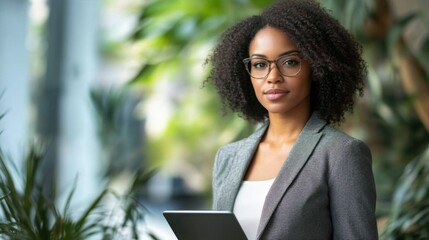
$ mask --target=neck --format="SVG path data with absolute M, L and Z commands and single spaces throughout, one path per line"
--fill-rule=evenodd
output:
M 270 124 L 267 132 L 265 138 L 267 141 L 284 142 L 294 142 L 298 136 L 301 132 L 311 115 L 310 111 L 304 111 L 297 115 L 289 116 L 291 115 L 270 114 L 269 116 Z

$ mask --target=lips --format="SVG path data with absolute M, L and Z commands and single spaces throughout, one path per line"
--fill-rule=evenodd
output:
M 283 97 L 289 93 L 289 91 L 282 89 L 270 89 L 266 91 L 265 90 L 264 94 L 268 100 L 273 101 L 279 100 L 279 99 Z
M 270 89 L 266 91 L 265 90 L 264 94 L 275 94 L 288 93 L 289 91 L 281 89 Z

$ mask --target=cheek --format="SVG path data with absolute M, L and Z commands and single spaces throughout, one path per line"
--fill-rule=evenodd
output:
M 262 103 L 263 101 L 263 97 L 261 88 L 261 84 L 257 81 L 253 81 L 252 79 L 252 85 L 253 91 L 259 103 Z
M 303 92 L 307 93 L 306 94 L 306 95 L 310 95 L 311 93 L 311 84 L 312 84 L 310 79 L 308 77 L 303 83 L 301 87 Z
M 252 79 L 251 81 L 253 90 L 256 96 L 259 98 L 260 93 L 261 85 L 259 81 L 256 81 Z
M 310 76 L 306 76 L 306 77 L 303 82 L 306 84 L 304 84 L 306 88 L 306 90 L 307 88 L 309 92 L 310 91 L 312 83 L 312 80 Z
M 300 77 L 300 82 L 302 90 L 308 90 L 306 91 L 310 92 L 312 83 L 312 76 L 311 71 L 307 70 L 301 73 L 303 74 Z

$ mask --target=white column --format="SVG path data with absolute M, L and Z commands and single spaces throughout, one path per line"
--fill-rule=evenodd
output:
M 24 156 L 28 142 L 29 116 L 29 71 L 28 50 L 26 41 L 28 29 L 28 1 L 6 0 L 0 0 L 0 114 L 6 114 L 0 121 L 0 146 L 3 151 L 11 156 L 16 162 Z
M 78 182 L 75 203 L 88 203 L 87 199 L 92 200 L 95 194 L 99 192 L 99 181 L 97 177 L 99 166 L 99 156 L 94 112 L 90 97 L 90 88 L 95 80 L 97 64 L 98 19 L 99 5 L 98 0 L 66 0 L 64 16 L 64 27 L 63 32 L 64 36 L 62 69 L 61 78 L 61 89 L 59 115 L 60 129 L 58 158 L 59 160 L 58 165 L 60 189 L 67 189 L 71 184 L 76 176 L 78 176 Z

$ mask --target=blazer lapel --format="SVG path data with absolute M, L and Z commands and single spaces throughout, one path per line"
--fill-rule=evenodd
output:
M 225 180 L 226 184 L 225 184 L 223 192 L 227 193 L 219 207 L 222 209 L 228 209 L 232 212 L 235 200 L 235 199 L 240 187 L 249 164 L 252 160 L 253 156 L 259 145 L 259 143 L 264 135 L 268 126 L 268 122 L 266 122 L 260 128 L 242 142 L 238 147 L 233 159 L 228 160 L 232 162 L 231 167 L 228 175 Z
M 312 114 L 309 120 L 299 136 L 287 159 L 281 168 L 280 171 L 267 195 L 264 205 L 258 229 L 257 238 L 258 240 L 260 238 L 272 215 L 277 206 L 293 181 L 307 161 L 312 152 L 322 136 L 321 130 L 326 124 L 326 122 L 320 119 L 316 114 Z

